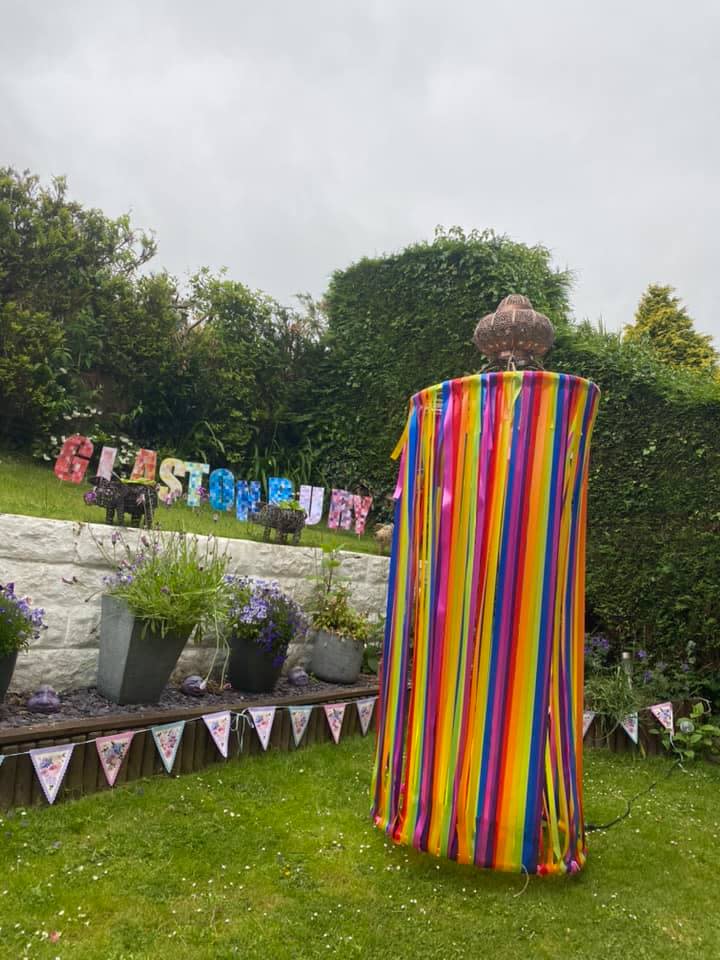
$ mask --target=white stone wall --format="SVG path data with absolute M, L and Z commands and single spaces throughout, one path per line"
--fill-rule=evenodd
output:
M 45 607 L 47 628 L 37 640 L 32 641 L 30 651 L 19 655 L 11 689 L 28 690 L 46 682 L 59 690 L 94 684 L 96 680 L 102 577 L 112 570 L 95 541 L 101 541 L 109 550 L 112 527 L 4 514 L 0 518 L 0 583 L 15 582 L 17 593 L 32 597 L 33 605 Z M 230 557 L 229 572 L 276 580 L 300 601 L 310 588 L 308 578 L 315 574 L 320 552 L 314 548 L 295 547 L 219 538 L 221 549 L 226 549 Z M 388 570 L 387 557 L 347 552 L 340 573 L 351 580 L 353 601 L 358 608 L 371 615 L 384 616 Z M 209 667 L 215 647 L 189 645 L 179 661 L 176 676 L 205 672 Z M 291 649 L 288 665 L 305 660 L 309 651 L 305 649 Z M 124 535 L 129 542 L 140 533 L 126 529 Z

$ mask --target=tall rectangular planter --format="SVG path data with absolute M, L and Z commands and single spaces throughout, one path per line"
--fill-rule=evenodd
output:
M 97 687 L 102 695 L 119 704 L 157 702 L 188 639 L 187 634 L 169 632 L 162 636 L 159 631 L 154 631 L 144 622 L 136 618 L 124 600 L 108 595 L 103 595 Z

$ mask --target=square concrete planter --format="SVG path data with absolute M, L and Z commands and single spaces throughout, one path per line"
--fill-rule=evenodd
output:
M 0 704 L 3 701 L 12 678 L 16 663 L 18 652 L 13 650 L 13 652 L 0 657 Z
M 159 631 L 154 631 L 143 621 L 137 620 L 125 601 L 109 595 L 103 595 L 97 688 L 101 694 L 118 704 L 139 703 L 157 703 L 188 639 L 188 632 L 169 632 L 162 636 Z

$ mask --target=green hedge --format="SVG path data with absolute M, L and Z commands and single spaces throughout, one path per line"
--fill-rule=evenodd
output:
M 695 657 L 701 664 L 716 661 L 720 648 L 720 391 L 711 381 L 672 371 L 651 358 L 642 347 L 622 343 L 617 337 L 566 323 L 569 275 L 551 269 L 549 253 L 488 234 L 466 236 L 453 233 L 384 258 L 364 260 L 333 276 L 326 301 L 329 326 L 323 356 L 316 369 L 315 411 L 310 430 L 326 474 L 349 486 L 366 485 L 386 511 L 397 468 L 388 458 L 403 426 L 410 394 L 431 383 L 477 370 L 481 361 L 470 340 L 476 320 L 509 292 L 524 293 L 556 323 L 558 336 L 547 366 L 592 378 L 601 386 L 602 398 L 593 447 L 590 485 L 587 592 L 589 628 L 607 631 L 618 645 L 634 645 L 677 661 Z

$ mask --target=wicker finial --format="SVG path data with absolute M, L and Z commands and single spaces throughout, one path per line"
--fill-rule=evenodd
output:
M 477 324 L 473 339 L 481 353 L 488 357 L 488 363 L 484 369 L 542 369 L 541 359 L 551 347 L 554 339 L 554 329 L 548 318 L 534 310 L 529 299 L 523 295 L 511 294 L 501 301 L 495 312 L 482 317 Z

